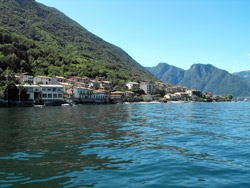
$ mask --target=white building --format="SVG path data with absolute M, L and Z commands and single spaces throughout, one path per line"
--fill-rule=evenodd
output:
M 33 80 L 33 84 L 48 84 L 48 85 L 52 84 L 52 78 L 47 76 L 35 76 Z
M 64 83 L 68 82 L 67 81 L 67 79 L 63 77 L 59 76 L 52 76 L 51 80 L 52 78 L 52 84 L 58 84 L 59 82 Z
M 153 94 L 153 90 L 154 86 L 153 88 L 153 82 L 146 82 L 148 83 L 145 82 L 140 84 L 140 89 L 144 90 L 145 93 L 149 95 L 152 95 Z
M 33 83 L 33 76 L 32 75 L 28 75 L 28 73 L 24 73 L 20 75 L 21 79 L 20 82 L 23 83 Z
M 41 96 L 41 100 L 46 101 L 63 101 L 64 99 L 63 94 L 64 86 L 60 85 L 40 85 L 40 89 L 41 93 L 40 98 Z
M 93 90 L 88 88 L 80 87 L 74 87 L 74 98 L 77 99 L 81 99 L 79 100 L 84 99 L 91 99 L 93 92 Z
M 29 94 L 29 100 L 38 101 L 39 101 L 40 97 L 40 87 L 37 85 L 24 85 L 22 86 L 26 89 L 28 96 Z
M 140 89 L 140 84 L 136 82 L 129 82 L 125 85 L 129 88 L 127 89 L 135 90 Z

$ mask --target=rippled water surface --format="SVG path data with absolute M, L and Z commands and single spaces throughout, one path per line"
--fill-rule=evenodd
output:
M 99 187 L 116 188 L 129 187 L 133 188 L 190 187 L 250 187 L 250 103 L 240 102 L 236 103 L 195 103 L 173 104 L 146 104 L 114 105 L 85 105 L 74 107 L 16 108 L 0 108 L 0 187 L 23 187 L 27 188 L 60 187 Z

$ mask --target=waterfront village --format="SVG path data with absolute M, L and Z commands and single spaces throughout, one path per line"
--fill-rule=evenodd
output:
M 73 76 L 67 79 L 60 76 L 54 76 L 50 77 L 46 76 L 34 76 L 24 73 L 14 77 L 19 82 L 16 86 L 20 88 L 20 86 L 25 90 L 28 97 L 28 101 L 33 104 L 60 105 L 65 103 L 69 104 L 98 103 L 122 103 L 145 102 L 151 102 L 155 101 L 160 102 L 207 102 L 230 101 L 233 97 L 224 97 L 187 88 L 186 86 L 176 86 L 171 84 L 160 82 L 155 82 L 138 77 L 136 78 L 137 82 L 127 82 L 126 85 L 122 91 L 115 91 L 111 81 L 106 80 L 102 77 L 94 79 L 86 77 L 79 77 Z M 23 102 L 19 95 L 19 103 Z

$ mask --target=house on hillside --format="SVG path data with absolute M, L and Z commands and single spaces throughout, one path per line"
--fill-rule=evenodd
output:
M 66 83 L 67 81 L 67 79 L 63 77 L 59 76 L 53 76 L 51 77 L 52 79 L 52 84 L 58 84 L 59 82 L 62 83 Z
M 136 90 L 140 89 L 140 84 L 136 82 L 129 82 L 125 85 L 129 88 L 127 89 Z
M 21 74 L 20 75 L 20 83 L 33 83 L 33 81 L 34 77 L 31 75 L 28 74 L 30 73 L 23 73 Z
M 46 84 L 51 85 L 52 83 L 52 78 L 47 76 L 35 76 L 33 80 L 33 84 Z

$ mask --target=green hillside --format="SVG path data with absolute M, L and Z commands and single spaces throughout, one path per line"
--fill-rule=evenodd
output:
M 250 85 L 250 71 L 243 71 L 234 73 L 233 74 L 238 76 L 244 80 Z
M 165 63 L 160 63 L 156 66 L 151 68 L 149 67 L 146 69 L 148 70 L 156 76 L 157 78 L 166 83 L 170 83 L 176 85 L 179 83 L 184 76 L 185 71 L 184 70 L 174 66 L 169 65 Z
M 241 97 L 250 96 L 250 86 L 243 80 L 237 76 L 231 74 L 224 70 L 219 69 L 211 65 L 200 64 L 196 64 L 192 65 L 189 69 L 185 71 L 182 69 L 166 64 L 161 63 L 156 66 L 148 69 L 151 73 L 155 75 L 156 77 L 164 82 L 173 84 L 178 85 L 187 86 L 188 88 L 200 90 L 206 92 L 211 92 L 215 94 L 226 96 L 229 94 L 231 94 L 236 97 L 238 96 Z
M 0 72 L 4 71 L 8 68 L 17 73 L 24 72 L 28 72 L 37 75 L 59 75 L 67 77 L 75 75 L 80 76 L 88 76 L 93 78 L 98 77 L 104 77 L 114 82 L 115 86 L 120 86 L 124 84 L 126 80 L 131 80 L 136 76 L 138 76 L 150 79 L 155 79 L 155 77 L 134 60 L 125 52 L 121 49 L 113 45 L 106 42 L 100 38 L 94 35 L 56 9 L 45 6 L 32 0 L 0 0 Z

